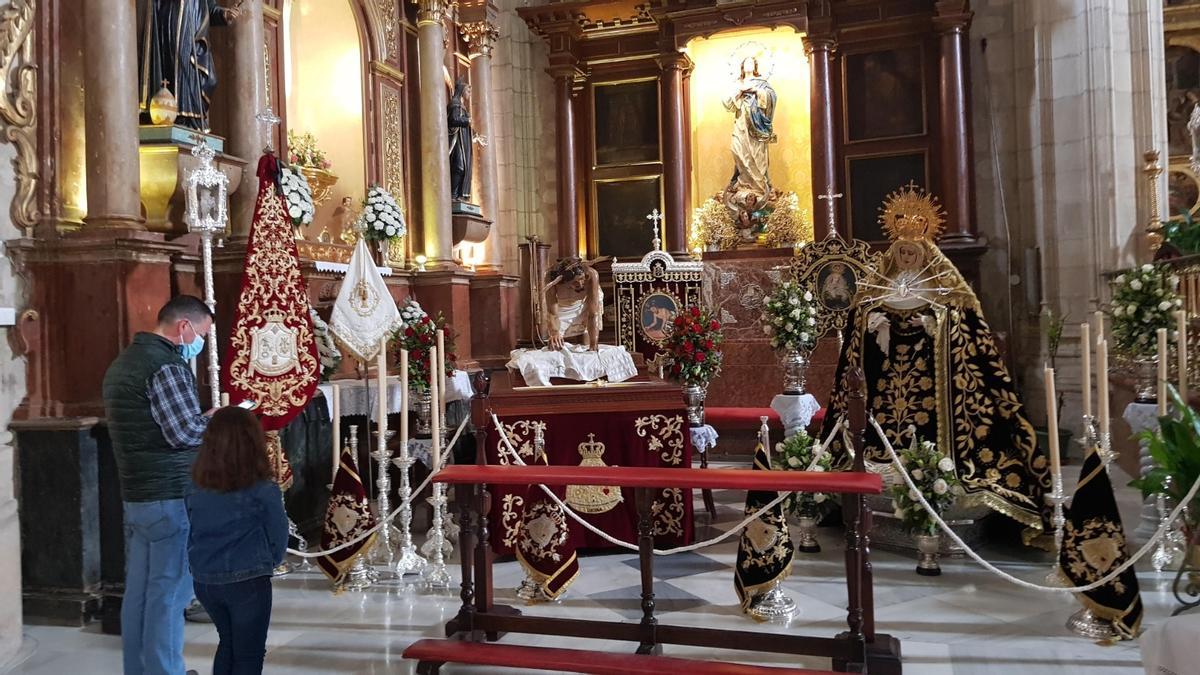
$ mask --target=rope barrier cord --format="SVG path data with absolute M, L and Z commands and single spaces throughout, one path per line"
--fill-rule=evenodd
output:
M 442 454 L 440 465 L 428 475 L 421 485 L 412 491 L 408 500 L 403 501 L 389 514 L 382 519 L 372 528 L 360 535 L 331 549 L 314 552 L 304 552 L 291 548 L 287 548 L 287 553 L 303 558 L 317 558 L 336 553 L 365 540 L 379 531 L 396 517 L 404 507 L 409 506 L 432 481 L 434 475 L 446 465 L 450 454 L 449 449 L 453 447 L 465 428 L 469 418 L 464 418 L 450 441 L 446 445 L 447 451 Z
M 732 528 L 712 539 L 666 550 L 652 549 L 655 555 L 664 556 L 693 551 L 720 543 L 732 536 L 741 532 L 744 527 L 791 496 L 792 492 L 782 492 L 774 500 L 751 515 Z M 539 483 L 538 487 L 560 508 L 570 517 L 591 532 L 612 544 L 633 551 L 639 551 L 638 545 L 615 538 L 585 520 L 546 486 Z M 527 466 L 516 451 L 495 414 L 491 413 L 493 424 L 498 429 L 501 442 L 514 463 L 519 466 Z M 815 465 L 825 447 L 821 444 L 815 454 L 810 469 Z M 831 432 L 829 438 L 843 425 L 840 421 Z
M 1195 482 L 1185 497 L 1175 509 L 1167 520 L 1161 523 L 1154 535 L 1146 544 L 1124 563 L 1101 579 L 1085 586 L 1069 587 L 1052 586 L 1032 583 L 1018 578 L 997 568 L 980 556 L 960 538 L 931 506 L 913 482 L 906 468 L 902 465 L 894 448 L 873 416 L 867 417 L 881 439 L 893 462 L 893 467 L 902 478 L 911 492 L 916 494 L 921 505 L 934 519 L 941 529 L 974 560 L 989 571 L 1014 584 L 1035 590 L 1080 593 L 1094 590 L 1110 583 L 1130 568 L 1156 545 L 1159 539 L 1164 536 L 1189 503 L 1195 498 L 1200 488 L 1200 478 Z

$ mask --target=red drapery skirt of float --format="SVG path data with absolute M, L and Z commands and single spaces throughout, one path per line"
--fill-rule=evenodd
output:
M 674 410 L 618 413 L 545 415 L 534 417 L 499 417 L 506 434 L 524 463 L 535 464 L 534 441 L 537 426 L 541 425 L 548 465 L 691 467 L 690 435 L 683 415 Z M 633 490 L 608 486 L 568 486 L 555 492 L 588 522 L 615 538 L 632 543 L 637 542 L 637 518 Z M 538 514 L 526 514 L 526 510 L 548 499 L 540 487 L 492 486 L 494 508 L 489 515 L 492 548 L 499 555 L 514 555 L 525 522 L 538 519 Z M 665 548 L 690 544 L 694 536 L 691 490 L 665 487 L 655 492 L 652 509 L 656 547 Z M 613 545 L 568 518 L 569 535 L 561 545 L 564 551 L 592 548 L 609 548 Z M 499 437 L 495 429 L 489 432 L 486 448 L 488 464 L 512 464 L 507 453 L 499 453 Z M 536 538 L 547 541 L 546 535 L 540 528 Z

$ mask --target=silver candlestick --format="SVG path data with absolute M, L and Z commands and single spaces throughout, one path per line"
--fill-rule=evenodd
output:
M 399 557 L 395 564 L 395 573 L 399 576 L 410 574 L 418 574 L 424 571 L 429 564 L 427 560 L 418 554 L 414 544 L 411 530 L 412 512 L 412 489 L 409 472 L 415 461 L 411 456 L 406 444 L 401 447 L 401 456 L 392 461 L 400 471 L 401 479 L 398 495 L 400 502 L 400 512 L 398 520 Z
M 765 621 L 789 619 L 796 613 L 796 602 L 781 590 L 779 581 L 773 587 L 753 600 L 748 613 L 760 620 Z
M 355 557 L 355 561 L 349 573 L 342 583 L 341 590 L 361 591 L 366 589 L 378 579 L 375 571 L 367 566 L 364 557 L 368 552 L 360 551 Z M 357 471 L 358 445 L 357 424 L 349 426 L 351 456 Z
M 395 431 L 387 430 L 382 436 L 376 431 L 377 447 L 370 455 L 377 462 L 376 492 L 377 517 L 382 523 L 391 512 L 390 503 L 391 482 L 389 469 L 392 462 L 392 456 L 387 444 L 394 435 Z M 381 578 L 393 578 L 395 574 L 392 570 L 394 559 L 393 547 L 391 534 L 392 526 L 388 523 L 382 527 L 371 553 L 372 562 L 382 567 L 379 571 Z
M 432 486 L 433 494 L 428 500 L 433 510 L 433 523 L 428 535 L 432 551 L 430 563 L 425 574 L 425 579 L 428 589 L 434 592 L 438 592 L 450 589 L 450 579 L 445 562 L 445 537 L 443 515 L 446 504 L 445 485 L 436 481 Z
M 1055 557 L 1054 567 L 1046 578 L 1047 584 L 1059 586 L 1063 586 L 1065 582 L 1060 566 L 1061 554 L 1064 537 L 1065 518 L 1064 509 L 1066 499 L 1061 471 L 1052 476 L 1052 492 L 1044 497 L 1053 508 L 1052 523 L 1055 529 L 1054 534 L 1054 549 Z

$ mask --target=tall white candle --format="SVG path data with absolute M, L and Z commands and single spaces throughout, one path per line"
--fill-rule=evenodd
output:
M 401 406 L 400 439 L 401 457 L 407 460 L 408 454 L 409 420 L 409 405 L 408 382 L 409 354 L 407 350 L 400 350 L 400 384 Z
M 1181 398 L 1186 402 L 1188 397 L 1188 323 L 1186 311 L 1180 309 L 1176 314 L 1178 336 L 1177 337 L 1178 363 L 1178 388 Z
M 1101 339 L 1097 345 L 1097 356 L 1098 418 L 1100 434 L 1105 435 L 1110 434 L 1109 396 L 1108 373 L 1108 348 L 1106 340 Z
M 432 471 L 436 472 L 440 467 L 441 461 L 441 443 L 440 438 L 441 432 L 440 395 L 438 386 L 440 379 L 433 370 L 435 364 L 440 363 L 440 357 L 436 345 L 430 350 L 429 375 L 429 383 L 432 401 L 431 410 L 432 450 Z
M 1167 329 L 1161 328 L 1157 330 L 1158 346 L 1158 413 L 1161 417 L 1167 415 L 1168 408 L 1167 395 L 1168 371 L 1168 362 L 1169 354 Z
M 1047 423 L 1050 451 L 1050 458 L 1052 474 L 1055 478 L 1061 476 L 1061 468 L 1058 429 L 1057 402 L 1055 380 L 1055 371 L 1047 366 L 1044 370 L 1047 410 Z
M 381 341 L 378 357 L 378 414 L 377 425 L 378 437 L 377 441 L 380 452 L 386 452 L 387 442 L 386 438 L 388 405 L 387 362 L 387 340 L 385 336 Z
M 1080 324 L 1081 335 L 1081 356 L 1083 412 L 1085 417 L 1090 417 L 1093 413 L 1092 403 L 1091 370 L 1091 352 L 1090 327 L 1088 323 Z
M 340 384 L 334 383 L 332 386 L 331 417 L 332 415 L 332 472 L 331 476 L 335 477 L 340 464 L 341 436 Z
M 220 393 L 220 407 L 228 407 L 230 404 L 230 393 Z
M 444 400 L 446 396 L 446 391 L 445 360 L 446 354 L 445 349 L 444 330 L 439 329 L 436 334 L 437 353 L 439 357 L 436 363 L 437 364 L 438 390 L 441 398 L 435 400 L 435 404 L 439 405 L 443 421 L 444 422 L 445 407 Z
M 1105 320 L 1105 314 L 1101 311 L 1096 311 L 1094 314 L 1094 321 L 1095 339 L 1098 341 L 1104 338 Z

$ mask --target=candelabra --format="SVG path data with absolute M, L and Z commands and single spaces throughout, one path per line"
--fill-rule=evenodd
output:
M 450 511 L 448 505 L 448 495 L 447 500 L 442 509 L 442 515 L 445 526 L 445 542 L 444 547 L 445 555 L 450 556 L 453 552 L 454 544 L 458 539 L 460 533 L 460 529 L 459 525 Z M 450 445 L 450 437 L 448 428 L 443 425 L 442 432 L 442 440 L 443 456 L 447 458 L 453 457 L 453 451 Z
M 1052 480 L 1052 492 L 1046 496 L 1047 502 L 1053 507 L 1053 511 L 1051 523 L 1054 527 L 1054 566 L 1051 572 L 1046 576 L 1046 583 L 1050 585 L 1061 586 L 1065 585 L 1065 580 L 1061 573 L 1060 561 L 1064 536 L 1065 517 L 1064 508 L 1066 499 L 1061 471 L 1054 473 Z
M 754 617 L 763 621 L 791 618 L 796 610 L 796 603 L 791 597 L 784 593 L 780 587 L 781 582 L 776 582 L 771 589 L 756 598 L 748 611 Z
M 428 535 L 432 550 L 432 555 L 425 573 L 425 580 L 429 589 L 434 592 L 450 589 L 450 579 L 445 562 L 445 537 L 443 515 L 446 502 L 445 485 L 435 481 L 432 488 L 433 494 L 428 501 L 433 510 L 432 525 Z
M 1157 573 L 1161 573 L 1174 563 L 1184 544 L 1182 533 L 1173 528 L 1168 528 L 1171 513 L 1173 506 L 1165 491 L 1170 488 L 1172 479 L 1167 477 L 1163 492 L 1156 495 L 1155 507 L 1158 516 L 1159 528 L 1162 533 L 1151 559 L 1153 567 Z
M 377 516 L 382 524 L 391 512 L 390 503 L 391 482 L 389 470 L 392 462 L 392 456 L 387 444 L 394 435 L 394 431 L 388 430 L 381 435 L 376 431 L 377 447 L 370 455 L 377 463 L 376 487 L 377 491 Z M 395 575 L 392 569 L 394 561 L 391 523 L 382 526 L 371 553 L 372 562 L 383 567 L 379 573 L 382 578 L 391 578 Z
M 366 565 L 364 558 L 366 551 L 362 551 L 357 554 L 353 565 L 342 585 L 343 590 L 359 591 L 364 590 L 374 583 L 378 578 L 374 571 Z M 357 426 L 353 425 L 349 427 L 350 437 L 350 446 L 352 459 L 355 463 L 357 470 L 358 442 Z
M 400 488 L 397 494 L 400 499 L 400 514 L 398 524 L 400 544 L 400 556 L 396 563 L 396 575 L 421 574 L 430 563 L 417 552 L 417 547 L 413 545 L 412 526 L 412 482 L 408 473 L 416 461 L 408 451 L 408 443 L 400 446 L 400 456 L 392 461 L 400 471 Z

